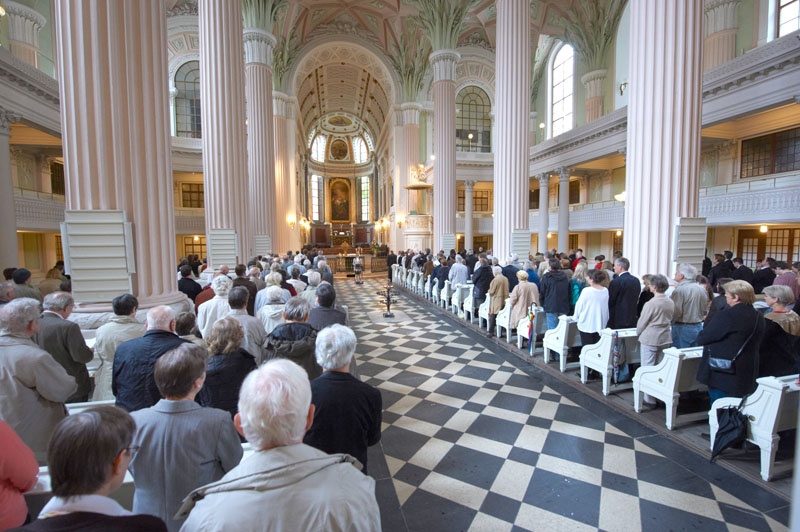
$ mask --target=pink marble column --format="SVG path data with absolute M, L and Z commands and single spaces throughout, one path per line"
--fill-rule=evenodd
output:
M 401 106 L 394 106 L 394 128 L 393 132 L 395 161 L 393 187 L 392 191 L 394 208 L 394 215 L 391 219 L 393 223 L 390 228 L 390 247 L 400 250 L 406 249 L 406 242 L 404 230 L 407 226 L 409 207 L 407 186 L 410 179 L 410 168 L 408 168 L 408 158 L 406 154 L 408 147 L 405 141 L 405 129 L 404 125 L 405 115 Z
M 741 0 L 705 0 L 704 5 L 705 18 L 704 69 L 708 70 L 732 60 L 736 57 L 736 34 L 738 30 L 738 24 L 737 11 Z
M 14 195 L 11 171 L 10 134 L 11 123 L 17 121 L 19 117 L 0 107 L 0 255 L 2 268 L 19 266 L 18 259 L 18 245 L 16 231 L 16 221 L 14 203 Z
M 8 18 L 9 38 L 9 44 L 12 55 L 25 62 L 37 68 L 39 67 L 40 50 L 39 43 L 39 32 L 45 25 L 47 20 L 45 16 L 32 8 L 10 0 L 6 0 L 3 4 Z
M 673 270 L 673 237 L 677 217 L 696 217 L 698 212 L 698 193 L 702 88 L 703 34 L 703 4 L 695 0 L 672 0 L 668 2 L 634 2 L 630 3 L 631 35 L 630 61 L 627 148 L 626 200 L 624 222 L 624 255 L 631 260 L 631 271 L 638 274 L 651 273 L 670 274 Z
M 405 103 L 401 106 L 403 118 L 403 151 L 404 159 L 400 164 L 407 185 L 412 171 L 417 169 L 419 162 L 419 122 L 421 106 L 415 103 Z M 408 212 L 415 211 L 419 213 L 420 209 L 418 202 L 417 191 L 412 191 L 402 190 L 402 194 L 408 195 Z
M 549 187 L 550 173 L 542 173 L 538 178 L 540 184 L 539 195 L 539 217 L 538 240 L 538 251 L 544 252 L 548 251 L 549 247 L 547 236 L 549 229 Z
M 276 202 L 275 207 L 276 235 L 273 241 L 273 250 L 279 253 L 286 253 L 291 243 L 289 232 L 294 215 L 294 206 L 289 204 L 291 197 L 291 160 L 292 154 L 289 150 L 289 122 L 293 116 L 292 111 L 291 99 L 285 94 L 278 92 L 273 92 L 274 115 L 275 185 Z M 323 195 L 327 191 L 321 191 Z
M 132 224 L 135 266 L 131 284 L 142 308 L 185 300 L 185 296 L 178 291 L 174 267 L 176 259 L 169 118 L 166 42 L 166 15 L 162 1 L 121 2 L 114 0 L 56 0 L 54 4 L 61 104 L 67 211 L 121 210 Z M 81 284 L 97 283 L 98 279 L 81 279 L 73 276 L 73 288 L 79 291 Z M 103 264 L 97 264 L 104 280 L 116 272 L 103 271 Z
M 245 86 L 248 122 L 247 130 L 248 174 L 248 224 L 254 234 L 254 241 L 267 236 L 273 243 L 276 237 L 275 207 L 276 203 L 275 187 L 274 124 L 273 109 L 272 52 L 276 43 L 274 36 L 263 30 L 248 27 L 244 33 L 245 67 Z M 255 254 L 264 254 L 267 249 L 255 249 Z
M 493 252 L 495 256 L 502 258 L 508 257 L 512 251 L 511 245 L 512 230 L 529 229 L 528 210 L 529 167 L 528 162 L 529 134 L 530 82 L 530 3 L 517 0 L 497 0 L 496 5 L 497 9 L 496 102 L 494 131 L 495 135 Z
M 475 181 L 471 180 L 464 181 L 465 189 L 465 199 L 464 222 L 464 248 L 468 250 L 473 248 L 474 238 L 474 200 L 473 196 Z
M 567 252 L 569 235 L 569 168 L 561 167 L 559 170 L 558 209 L 558 230 L 557 247 L 559 252 Z
M 456 226 L 456 168 L 455 145 L 455 67 L 460 58 L 459 54 L 453 50 L 436 50 L 429 57 L 433 70 L 434 138 L 434 153 L 436 157 L 434 168 L 433 193 L 433 237 L 434 253 L 444 248 L 443 234 L 455 234 Z
M 245 93 L 242 6 L 241 2 L 225 0 L 198 0 L 202 132 L 206 231 L 217 229 L 235 230 L 239 262 L 246 262 L 253 253 L 251 228 L 247 222 L 248 203 L 245 110 Z M 213 246 L 209 246 L 209 268 L 219 266 L 214 258 Z

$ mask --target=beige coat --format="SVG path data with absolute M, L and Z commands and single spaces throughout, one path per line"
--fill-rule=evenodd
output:
M 527 315 L 529 308 L 532 304 L 539 305 L 539 293 L 538 288 L 535 283 L 523 280 L 518 283 L 510 294 L 510 303 L 512 306 L 510 320 L 511 327 L 515 328 L 521 319 Z
M 488 294 L 491 298 L 490 310 L 490 314 L 497 314 L 503 307 L 508 296 L 509 292 L 508 288 L 509 284 L 507 279 L 501 274 L 494 277 L 490 285 Z
M 644 305 L 636 329 L 639 336 L 639 342 L 644 345 L 657 346 L 667 346 L 672 342 L 670 322 L 671 324 L 675 307 L 673 302 L 668 296 L 657 294 L 653 298 Z

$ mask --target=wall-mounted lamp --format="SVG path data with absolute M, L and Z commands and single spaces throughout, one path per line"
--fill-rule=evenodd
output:
M 539 129 L 543 129 L 545 128 L 545 124 L 546 123 L 542 122 L 540 123 L 539 124 Z
M 615 195 L 614 198 L 617 201 L 624 203 L 626 202 L 626 191 L 622 191 L 621 193 Z
M 0 17 L 5 16 L 6 12 L 3 6 L 1 4 L 0 6 Z
M 398 227 L 398 228 L 402 228 L 405 223 L 405 218 L 401 216 L 398 216 L 396 219 L 396 223 Z
M 296 219 L 293 217 L 287 217 L 287 223 L 290 228 L 290 229 L 294 229 L 296 225 Z
M 618 88 L 619 90 L 620 96 L 623 96 L 628 87 L 628 82 L 623 82 L 625 83 L 621 83 Z
M 431 154 L 430 156 L 430 160 L 433 161 L 435 161 L 436 157 L 435 154 Z
M 552 233 L 548 232 L 547 234 L 547 238 L 549 239 L 552 238 Z
M 761 233 L 767 233 L 768 231 L 768 226 L 766 225 L 761 225 L 759 230 L 760 230 Z
M 618 237 L 622 236 L 622 230 L 617 230 L 616 232 L 616 236 Z
M 200 239 L 199 236 L 195 235 L 193 238 L 194 243 L 195 242 L 199 242 Z

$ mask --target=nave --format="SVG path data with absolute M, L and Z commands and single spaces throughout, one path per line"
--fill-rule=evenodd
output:
M 381 310 L 376 292 L 383 287 L 385 276 L 356 285 L 352 279 L 336 279 L 337 301 L 349 307 L 350 324 L 359 338 L 358 359 L 361 378 L 381 390 L 384 405 L 382 441 L 369 452 L 370 473 L 376 480 L 384 531 L 530 530 L 786 530 L 790 512 L 790 501 L 715 464 L 624 414 L 536 368 L 445 315 L 434 312 L 401 293 L 397 308 L 412 320 L 388 324 L 373 321 L 368 314 Z

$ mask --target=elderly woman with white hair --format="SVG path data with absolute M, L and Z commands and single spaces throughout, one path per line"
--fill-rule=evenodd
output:
M 211 285 L 215 295 L 212 299 L 200 305 L 198 311 L 197 324 L 203 338 L 207 338 L 211 331 L 213 324 L 218 320 L 228 315 L 231 309 L 228 300 L 228 294 L 232 286 L 232 281 L 226 275 L 220 275 L 212 279 Z
M 304 298 L 308 301 L 310 305 L 314 305 L 316 301 L 316 291 L 322 280 L 321 274 L 317 271 L 311 271 L 306 274 L 308 280 L 308 284 L 304 292 L 302 292 L 299 296 Z
M 274 329 L 286 322 L 283 318 L 283 313 L 285 305 L 283 290 L 278 286 L 268 286 L 265 292 L 265 302 L 257 312 L 257 318 L 260 319 L 264 327 L 266 334 L 270 334 Z
M 765 315 L 765 333 L 759 349 L 759 376 L 782 376 L 800 373 L 800 316 L 786 307 L 795 304 L 795 298 L 791 288 L 784 285 L 773 285 L 764 288 L 763 292 L 766 301 L 772 310 Z
M 304 443 L 330 454 L 345 453 L 355 457 L 363 466 L 363 472 L 367 474 L 367 448 L 379 442 L 381 437 L 382 399 L 377 389 L 357 379 L 348 372 L 353 361 L 357 342 L 355 334 L 351 329 L 343 325 L 336 324 L 325 328 L 317 334 L 315 353 L 317 362 L 325 372 L 311 382 L 312 402 L 315 406 L 314 422 L 304 437 Z
M 311 307 L 305 298 L 297 296 L 290 299 L 285 305 L 283 312 L 283 318 L 285 323 L 275 328 L 268 336 L 264 345 L 265 359 L 284 358 L 291 360 L 306 370 L 310 380 L 319 376 L 322 372 L 322 368 L 317 364 L 314 354 L 314 349 L 317 335 L 317 331 L 307 322 Z

